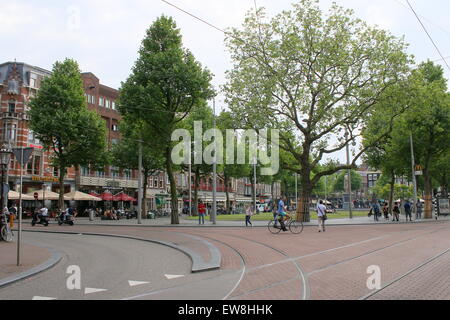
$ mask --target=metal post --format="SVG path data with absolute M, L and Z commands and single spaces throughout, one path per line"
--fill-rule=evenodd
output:
M 415 160 L 414 153 L 413 142 L 412 131 L 410 134 L 411 154 L 412 175 L 414 192 L 414 196 L 413 211 L 415 217 L 417 217 L 417 184 L 415 172 Z
M 192 157 L 190 152 L 189 159 L 189 174 L 188 178 L 189 190 L 189 204 L 188 202 L 189 210 L 189 216 L 192 216 L 192 183 L 191 179 L 192 175 L 192 163 L 191 165 Z
M 351 170 L 349 167 L 348 172 L 348 183 L 349 201 L 349 218 L 352 219 L 353 219 L 352 205 L 352 195 L 351 176 Z M 347 165 L 350 166 L 350 157 L 349 144 L 348 142 L 346 146 L 347 160 Z M 347 136 L 348 136 L 347 132 L 346 135 Z
M 253 176 L 254 187 L 253 194 L 254 198 L 253 201 L 254 207 L 254 211 L 255 215 L 257 213 L 256 202 L 256 185 L 257 181 L 256 176 L 256 165 L 257 161 L 255 156 L 253 160 L 254 165 Z
M 298 174 L 299 173 L 295 172 L 295 207 L 297 211 L 298 205 Z
M 142 142 L 143 141 L 139 140 L 139 157 L 138 162 L 139 160 L 138 169 L 138 224 L 142 224 L 142 201 L 143 195 L 142 184 Z
M 217 157 L 216 142 L 216 138 L 215 136 L 214 143 L 214 152 L 213 173 L 213 200 L 211 216 L 211 220 L 213 224 L 216 224 L 216 212 L 217 214 L 216 207 L 216 189 L 217 169 L 217 162 L 216 155 Z M 214 130 L 216 129 L 216 125 L 215 106 L 215 98 L 213 98 L 213 114 L 214 112 L 213 119 L 213 126 Z
M 20 173 L 20 181 L 19 206 L 18 210 L 19 218 L 18 232 L 17 251 L 17 266 L 20 266 L 20 258 L 21 258 L 20 254 L 21 242 L 22 222 L 22 211 L 23 213 L 22 207 L 23 177 L 23 164 L 22 166 L 24 156 L 23 153 L 24 148 L 22 146 L 21 152 Z

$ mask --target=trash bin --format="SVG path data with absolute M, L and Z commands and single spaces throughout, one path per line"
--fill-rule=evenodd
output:
M 150 212 L 148 213 L 149 219 L 155 219 L 155 214 Z

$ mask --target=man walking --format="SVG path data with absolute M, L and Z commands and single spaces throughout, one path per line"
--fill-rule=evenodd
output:
M 378 217 L 380 216 L 380 209 L 379 205 L 377 201 L 375 201 L 372 206 L 372 210 L 374 215 L 374 221 L 379 221 Z
M 412 221 L 411 208 L 411 204 L 408 199 L 405 203 L 404 206 L 406 217 L 406 221 L 408 221 L 408 215 L 411 222 Z
M 323 231 L 324 232 L 325 232 L 325 228 L 326 212 L 326 208 L 321 199 L 319 203 L 317 206 L 318 224 L 319 229 L 318 231 L 319 233 Z
M 419 198 L 416 205 L 417 212 L 416 210 L 416 220 L 421 220 L 422 211 L 423 207 L 422 203 Z
M 247 205 L 246 208 L 246 226 L 247 228 L 250 223 L 250 226 L 253 226 L 251 222 L 251 218 L 253 214 L 253 207 L 251 205 Z
M 205 222 L 204 218 L 206 211 L 206 207 L 204 203 L 200 199 L 198 206 L 199 221 L 199 225 L 203 224 L 204 226 Z

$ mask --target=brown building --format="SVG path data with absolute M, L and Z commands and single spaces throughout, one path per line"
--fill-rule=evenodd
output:
M 42 78 L 52 75 L 50 71 L 23 63 L 15 62 L 7 62 L 0 65 L 0 143 L 10 148 L 23 147 L 33 147 L 34 151 L 31 159 L 23 173 L 23 193 L 29 193 L 42 189 L 59 192 L 58 172 L 50 164 L 49 157 L 51 152 L 44 152 L 40 141 L 35 138 L 33 133 L 28 127 L 29 117 L 27 113 L 30 100 L 35 97 L 41 85 Z M 65 193 L 75 190 L 87 192 L 94 191 L 100 193 L 106 190 L 116 193 L 123 191 L 133 197 L 137 197 L 137 172 L 132 170 L 120 170 L 114 167 L 108 167 L 101 171 L 95 171 L 82 167 L 78 170 L 69 167 L 65 180 Z M 103 118 L 108 129 L 107 136 L 109 147 L 120 140 L 119 124 L 121 117 L 116 108 L 116 101 L 118 97 L 118 91 L 100 83 L 99 79 L 93 73 L 83 73 L 82 76 L 88 108 L 95 111 Z M 153 183 L 156 179 L 152 177 L 147 192 L 150 201 L 155 202 L 154 195 L 166 192 L 166 180 L 163 172 L 158 177 L 158 183 Z M 12 156 L 8 174 L 8 182 L 11 189 L 19 191 L 19 165 Z M 46 201 L 47 206 L 57 207 L 57 202 Z M 34 206 L 34 203 L 27 203 L 23 206 Z

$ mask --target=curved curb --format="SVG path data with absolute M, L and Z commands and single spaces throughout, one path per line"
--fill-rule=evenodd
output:
M 36 275 L 45 271 L 51 268 L 61 261 L 62 257 L 62 254 L 54 249 L 45 247 L 45 248 L 49 250 L 51 254 L 51 258 L 39 265 L 21 273 L 6 278 L 0 279 L 0 288 L 10 285 L 14 283 Z
M 179 251 L 185 254 L 190 258 L 192 262 L 192 266 L 191 271 L 192 273 L 209 271 L 221 268 L 220 267 L 221 261 L 221 257 L 220 252 L 217 248 L 207 241 L 196 237 L 195 236 L 183 234 L 184 235 L 200 241 L 204 242 L 210 250 L 211 258 L 211 262 L 205 262 L 202 257 L 191 249 L 179 246 L 173 243 L 168 242 L 164 241 L 141 238 L 130 236 L 124 235 L 83 232 L 57 231 L 49 231 L 27 230 L 23 230 L 23 232 L 46 233 L 60 234 L 81 235 L 111 237 L 128 239 L 147 242 L 154 243 L 170 247 Z

